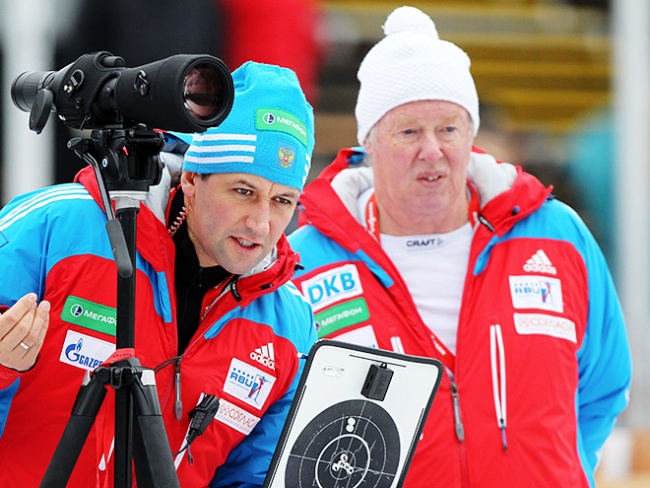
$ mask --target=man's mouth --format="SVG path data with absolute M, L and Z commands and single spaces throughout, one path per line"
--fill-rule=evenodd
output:
M 423 178 L 424 180 L 429 181 L 436 181 L 442 177 L 439 175 L 437 176 L 427 176 Z
M 237 242 L 242 246 L 247 248 L 251 248 L 257 245 L 257 244 L 254 243 L 247 240 L 245 240 L 241 238 L 236 238 Z

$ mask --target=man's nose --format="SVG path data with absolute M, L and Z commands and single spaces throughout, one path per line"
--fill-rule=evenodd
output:
M 259 202 L 252 207 L 250 212 L 247 217 L 246 222 L 247 227 L 251 229 L 257 236 L 266 236 L 270 230 L 270 207 L 268 202 Z
M 436 135 L 432 133 L 425 133 L 420 140 L 420 158 L 424 160 L 436 161 L 442 157 L 441 145 L 440 141 Z

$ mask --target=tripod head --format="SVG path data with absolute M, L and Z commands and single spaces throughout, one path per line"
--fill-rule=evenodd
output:
M 75 138 L 69 141 L 68 146 L 81 158 L 99 171 L 102 176 L 103 183 L 114 198 L 125 192 L 147 193 L 150 186 L 159 183 L 162 169 L 159 154 L 164 144 L 162 134 L 148 129 L 143 124 L 133 129 L 99 129 L 93 130 L 89 138 Z
M 106 226 L 120 277 L 129 278 L 133 272 L 133 259 L 125 241 L 122 227 L 117 220 L 110 199 L 115 200 L 118 211 L 129 209 L 136 213 L 139 208 L 140 202 L 144 200 L 151 186 L 160 183 L 162 168 L 159 155 L 164 143 L 162 134 L 148 129 L 142 124 L 133 129 L 94 129 L 90 137 L 70 139 L 68 147 L 93 168 L 104 208 L 108 221 Z

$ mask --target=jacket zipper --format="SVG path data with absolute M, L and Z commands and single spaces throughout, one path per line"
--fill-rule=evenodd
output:
M 508 448 L 506 433 L 507 424 L 506 381 L 505 352 L 501 328 L 499 324 L 490 325 L 490 350 L 493 396 L 495 407 L 497 425 L 501 432 L 501 437 L 502 447 L 505 452 Z
M 242 298 L 237 289 L 238 276 L 234 275 L 229 282 L 224 285 L 224 287 L 217 297 L 207 306 L 206 306 L 200 319 L 202 323 L 210 311 L 220 298 L 229 292 L 233 294 L 233 296 L 237 302 L 241 302 Z
M 179 356 L 174 359 L 174 384 L 175 396 L 174 409 L 175 417 L 178 421 L 182 419 L 183 409 L 181 390 L 181 364 L 182 356 Z M 236 282 L 236 278 L 235 276 L 227 286 L 224 289 L 221 294 L 214 299 L 211 304 L 206 307 L 200 319 L 201 323 L 203 321 L 211 309 L 222 296 L 230 289 L 233 293 L 238 301 L 241 299 L 236 290 L 232 288 Z M 186 350 L 190 348 L 197 340 L 189 344 Z
M 462 488 L 470 488 L 466 446 L 464 442 L 465 437 L 464 426 L 462 421 L 458 387 L 453 376 L 450 375 L 451 379 L 451 393 L 456 437 L 459 443 L 459 464 L 461 476 L 460 484 Z
M 174 405 L 175 417 L 178 421 L 182 419 L 183 408 L 181 393 L 181 369 L 180 367 L 181 357 L 178 357 L 174 362 L 174 374 L 175 396 L 175 401 Z
M 174 359 L 174 384 L 175 396 L 174 409 L 175 417 L 178 421 L 182 419 L 183 409 L 181 390 L 181 361 L 183 356 L 179 356 Z M 235 276 L 223 289 L 222 293 L 213 300 L 211 304 L 206 307 L 200 319 L 201 323 L 205 318 L 211 309 L 224 294 L 229 290 L 230 290 L 238 301 L 242 300 L 235 287 L 237 277 Z M 186 351 L 195 343 L 199 340 L 198 339 L 189 344 Z
M 464 442 L 464 427 L 462 422 L 460 408 L 458 390 L 457 386 L 454 380 L 452 378 L 451 383 L 451 391 L 453 411 L 454 414 L 455 428 L 456 435 L 459 442 Z

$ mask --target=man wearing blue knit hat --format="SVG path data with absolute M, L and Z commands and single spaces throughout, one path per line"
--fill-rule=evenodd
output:
M 292 70 L 250 62 L 233 72 L 235 95 L 232 111 L 220 126 L 196 135 L 168 134 L 177 141 L 160 155 L 167 171 L 160 185 L 153 189 L 138 214 L 135 349 L 144 366 L 155 370 L 163 417 L 181 487 L 261 486 L 289 409 L 302 367 L 300 356 L 308 352 L 316 337 L 311 308 L 290 281 L 299 262 L 284 236 L 308 173 L 314 144 L 313 113 Z M 115 267 L 103 227 L 105 223 L 92 167 L 80 171 L 74 184 L 61 185 L 17 198 L 0 211 L 0 400 L 0 486 L 37 486 L 45 471 L 88 366 L 74 359 L 84 357 L 103 362 L 115 349 L 115 333 L 90 319 L 95 316 L 115 317 Z M 112 486 L 111 429 L 93 427 L 68 486 Z M 199 436 L 190 431 L 190 421 L 198 405 L 218 401 L 213 420 Z M 108 418 L 100 412 L 94 426 L 103 426 Z M 180 184 L 169 192 L 170 183 L 180 172 Z M 93 313 L 80 316 L 71 311 L 83 309 Z M 30 440 L 38 439 L 38 450 Z
M 248 62 L 233 73 L 235 96 L 233 108 L 227 119 L 219 126 L 195 135 L 191 146 L 185 155 L 183 169 L 201 174 L 241 172 L 261 176 L 273 182 L 301 190 L 309 172 L 311 156 L 314 147 L 313 112 L 301 92 L 294 74 L 288 70 L 276 70 L 271 66 Z M 271 73 L 276 74 L 273 83 L 259 83 Z
M 289 223 L 308 173 L 314 143 L 312 110 L 301 92 L 294 73 L 288 70 L 250 62 L 245 64 L 233 73 L 235 98 L 231 114 L 220 126 L 195 135 L 185 155 L 181 180 L 186 215 L 198 257 L 202 265 L 219 265 L 232 273 L 243 274 L 269 254 Z M 204 201 L 200 206 L 196 204 L 197 198 Z M 212 173 L 221 175 L 211 178 Z

